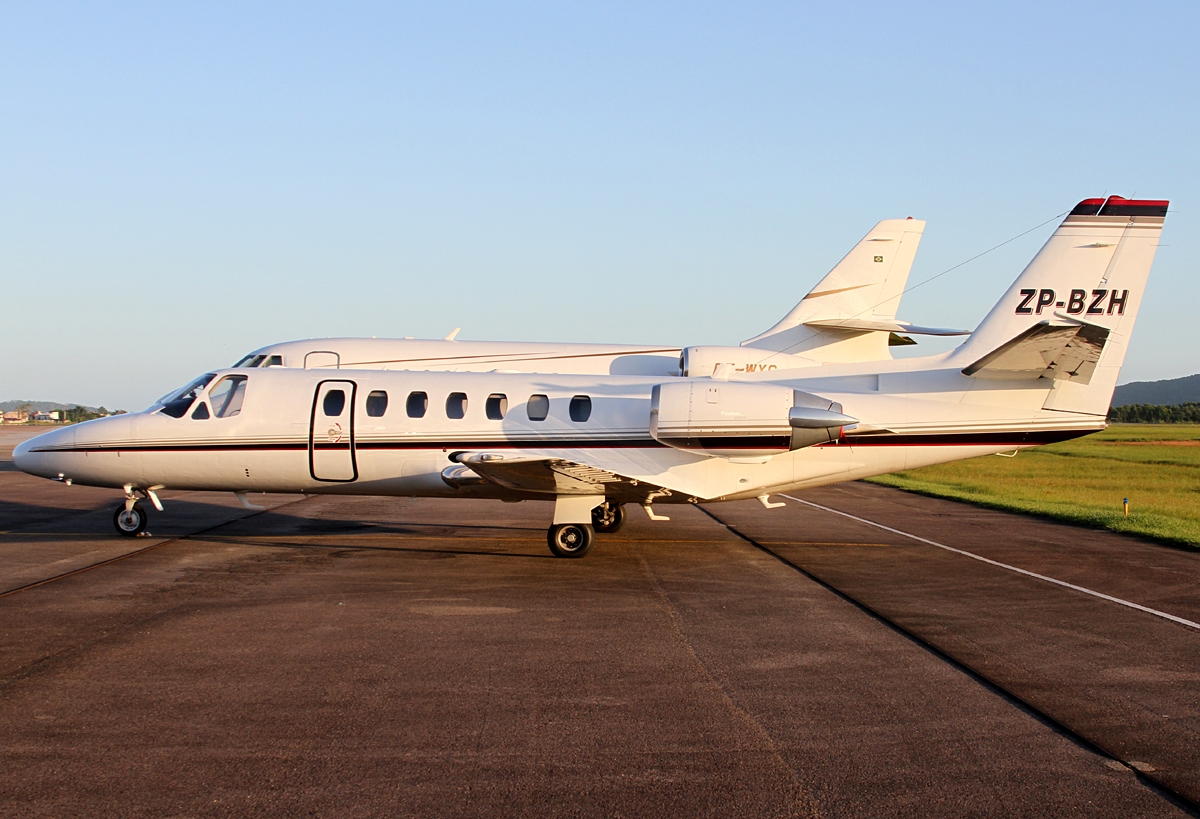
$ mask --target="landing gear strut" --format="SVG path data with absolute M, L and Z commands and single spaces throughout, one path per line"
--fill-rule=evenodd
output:
M 623 505 L 611 501 L 607 501 L 592 510 L 592 524 L 596 533 L 603 534 L 615 533 L 622 528 L 626 519 L 626 514 Z
M 592 526 L 588 524 L 567 523 L 552 525 L 548 531 L 548 545 L 553 554 L 558 557 L 573 558 L 581 558 L 589 553 L 594 543 L 594 531 Z
M 123 502 L 115 511 L 113 521 L 118 533 L 127 537 L 135 537 L 145 531 L 148 521 L 147 515 L 143 507 L 137 503 L 129 505 Z

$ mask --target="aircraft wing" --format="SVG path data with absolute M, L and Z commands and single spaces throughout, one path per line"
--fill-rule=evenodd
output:
M 547 454 L 513 453 L 469 452 L 459 455 L 457 460 L 487 481 L 509 489 L 553 495 L 605 495 L 623 502 L 644 503 L 672 494 L 671 490 L 659 484 L 633 478 L 581 462 Z
M 1007 380 L 1020 380 L 1044 378 L 1073 381 L 1084 384 L 1089 383 L 1109 334 L 1108 330 L 1102 327 L 1083 323 L 1058 324 L 1042 321 L 961 370 L 964 375 Z

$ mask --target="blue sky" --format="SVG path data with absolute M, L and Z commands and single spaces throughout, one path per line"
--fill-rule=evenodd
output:
M 1172 199 L 1172 209 L 1121 382 L 1200 372 L 1196 264 L 1188 248 L 1199 238 L 1200 4 L 1152 4 L 472 4 L 4 4 L 0 9 L 0 264 L 3 317 L 0 399 L 31 398 L 139 408 L 190 377 L 269 342 L 330 334 L 438 337 L 461 325 L 461 338 L 734 344 L 772 325 L 879 219 L 913 215 L 929 222 L 910 282 L 914 284 L 1058 214 L 1083 197 L 1113 194 Z M 975 326 L 1053 229 L 1048 225 L 905 296 L 900 316 L 922 324 Z

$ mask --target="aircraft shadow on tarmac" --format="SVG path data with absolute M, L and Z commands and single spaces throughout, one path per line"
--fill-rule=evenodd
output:
M 392 544 L 337 542 L 331 539 L 329 543 L 300 542 L 296 540 L 248 540 L 236 537 L 198 536 L 189 538 L 193 543 L 208 543 L 226 546 L 234 544 L 274 549 L 292 549 L 300 551 L 328 550 L 335 556 L 367 551 L 393 552 L 391 554 L 422 556 L 432 559 L 466 556 L 473 557 L 521 557 L 539 560 L 558 560 L 554 555 L 523 551 L 511 551 L 503 549 L 465 549 L 448 546 L 427 546 Z M 409 534 L 415 542 L 432 537 L 462 540 L 451 536 L 431 536 L 427 534 Z
M 0 500 L 0 533 L 8 543 L 29 539 L 44 540 L 47 535 L 70 537 L 111 537 L 116 540 L 121 538 L 113 528 L 112 517 L 120 499 L 118 494 L 100 506 L 80 507 L 57 506 Z M 238 507 L 184 500 L 171 500 L 167 513 L 151 513 L 151 528 L 158 537 L 178 537 L 231 521 L 231 516 L 243 512 Z
M 365 521 L 353 518 L 297 517 L 267 511 L 255 517 L 253 522 L 256 538 L 248 539 L 235 529 L 189 538 L 194 541 L 205 541 L 301 550 L 330 550 L 347 553 L 371 551 L 400 553 L 441 558 L 457 556 L 516 557 L 554 560 L 553 555 L 509 550 L 498 545 L 497 541 L 519 540 L 541 548 L 545 530 L 537 526 L 458 523 L 451 525 L 443 523 Z M 393 543 L 363 542 L 363 536 L 378 538 L 396 537 Z M 462 548 L 471 542 L 497 544 L 498 548 Z M 432 539 L 447 542 L 444 546 L 416 545 Z M 287 540 L 288 535 L 305 540 Z M 355 540 L 345 540 L 340 536 L 349 536 Z
M 106 520 L 108 527 L 108 533 L 113 533 L 111 521 L 106 519 L 111 517 L 111 510 L 103 511 L 94 508 L 57 506 L 0 500 L 0 530 L 6 537 L 43 527 L 48 524 L 63 524 L 55 528 L 66 534 L 90 535 L 100 532 L 98 521 Z M 111 506 L 116 506 L 115 500 Z

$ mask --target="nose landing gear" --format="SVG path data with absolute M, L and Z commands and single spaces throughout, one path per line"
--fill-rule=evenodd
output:
M 143 507 L 137 503 L 129 505 L 123 502 L 115 511 L 113 519 L 114 525 L 119 534 L 128 537 L 135 537 L 143 533 L 146 529 L 148 521 L 147 515 Z

